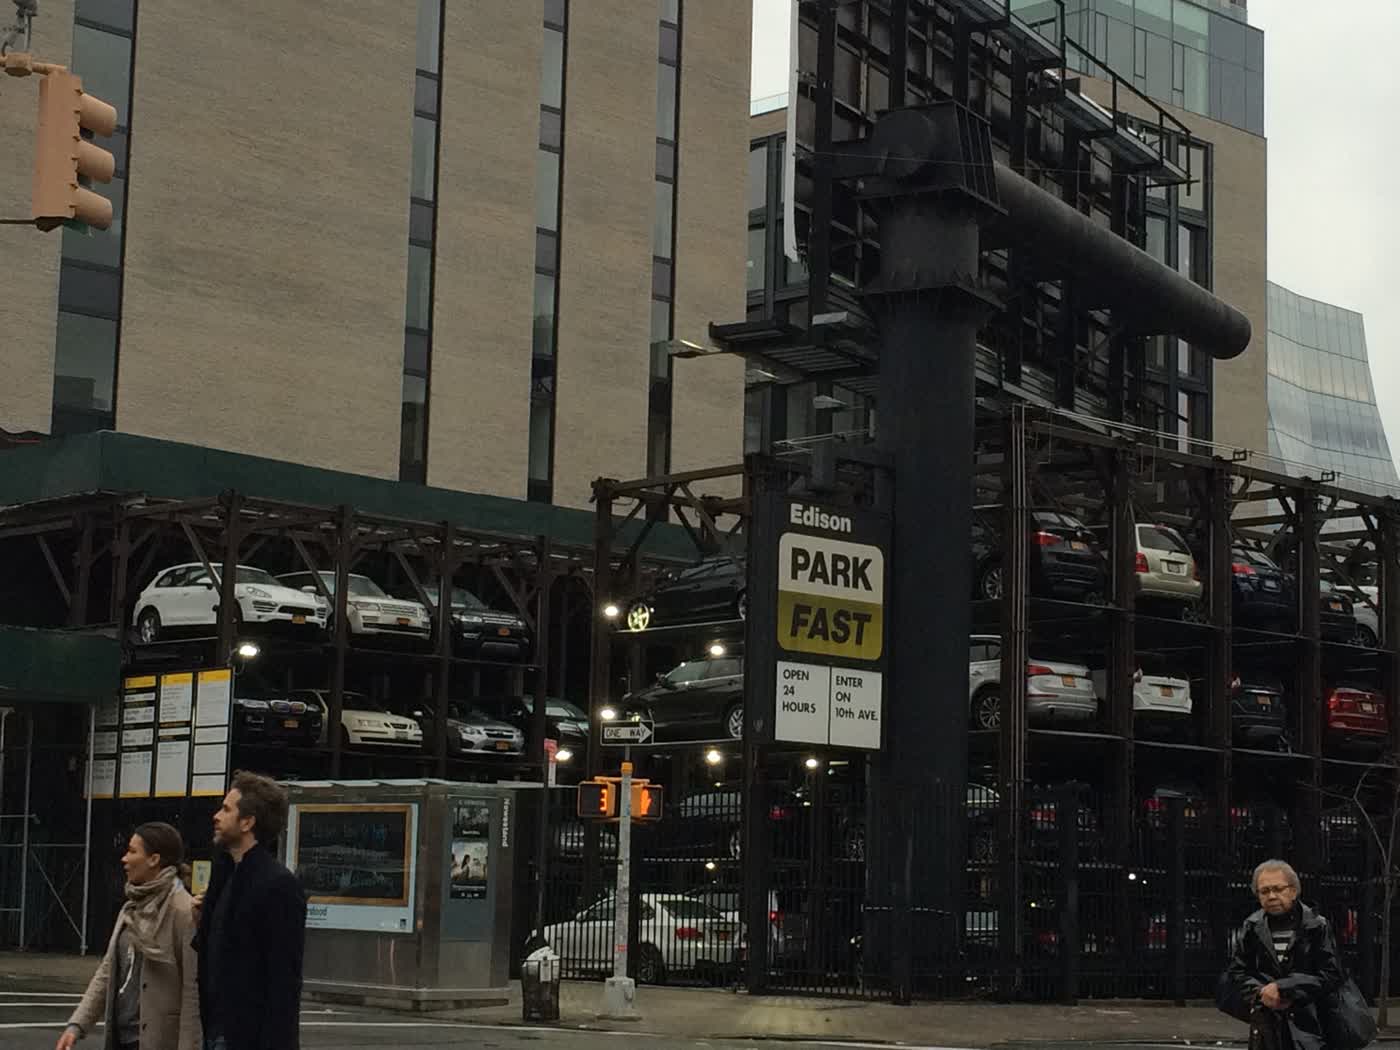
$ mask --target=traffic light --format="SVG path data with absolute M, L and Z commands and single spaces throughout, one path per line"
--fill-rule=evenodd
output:
M 113 215 L 112 202 L 81 185 L 81 179 L 109 182 L 116 168 L 113 155 L 82 136 L 84 131 L 105 137 L 112 134 L 116 125 L 116 110 L 109 104 L 83 91 L 81 78 L 65 70 L 53 70 L 40 78 L 32 195 L 32 217 L 38 229 L 47 231 L 72 220 L 103 230 L 110 228 Z
M 615 783 L 599 779 L 582 781 L 578 786 L 577 795 L 577 814 L 581 819 L 604 820 L 617 819 L 617 793 Z
M 660 821 L 662 814 L 663 793 L 661 785 L 644 782 L 634 782 L 631 786 L 631 816 L 634 821 L 645 822 Z

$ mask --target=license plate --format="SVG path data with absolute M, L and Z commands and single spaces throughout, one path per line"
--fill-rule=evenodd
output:
M 1373 703 L 1367 703 L 1363 702 L 1359 706 L 1362 712 L 1369 714 L 1373 714 L 1377 713 L 1377 705 Z
M 1186 566 L 1184 563 L 1170 562 L 1163 563 L 1167 573 L 1173 575 L 1186 575 Z
M 1158 687 L 1161 696 L 1171 698 L 1174 693 L 1174 689 L 1170 686 L 1162 685 Z
M 410 736 L 410 731 L 406 730 L 394 730 L 395 738 L 407 740 Z
M 1073 687 L 1076 683 L 1076 678 L 1073 676 L 1065 675 L 1061 677 L 1062 684 L 1068 687 Z
M 1340 612 L 1343 608 L 1342 602 L 1337 601 L 1330 601 L 1329 606 L 1331 610 Z
M 1086 551 L 1088 548 L 1084 541 L 1070 541 L 1070 549 L 1076 551 Z
M 1255 700 L 1260 707 L 1272 707 L 1272 697 L 1265 695 L 1256 695 Z
M 397 623 L 402 626 L 407 626 L 411 624 L 411 619 L 407 617 L 400 617 L 397 619 Z
M 508 751 L 510 747 L 509 743 L 505 741 L 499 741 L 494 745 L 498 751 Z
M 1263 580 L 1263 589 L 1271 591 L 1278 591 L 1280 588 L 1280 583 L 1276 580 L 1267 578 Z
M 292 618 L 292 623 L 296 625 L 301 625 L 306 623 L 306 615 L 294 615 Z
M 284 728 L 289 729 L 296 729 L 300 727 L 299 719 L 291 718 L 293 719 L 284 719 L 283 724 Z
M 502 637 L 509 637 L 511 632 L 509 628 L 502 627 L 497 629 L 497 634 Z

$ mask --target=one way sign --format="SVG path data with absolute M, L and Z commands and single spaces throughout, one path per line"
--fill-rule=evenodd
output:
M 621 724 L 609 724 L 601 727 L 601 741 L 603 745 L 624 746 L 645 744 L 653 738 L 653 727 L 651 723 L 641 722 L 629 722 Z

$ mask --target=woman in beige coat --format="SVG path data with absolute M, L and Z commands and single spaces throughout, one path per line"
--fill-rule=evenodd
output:
M 139 826 L 131 837 L 122 862 L 126 875 L 126 900 L 120 912 L 104 958 L 57 1044 L 57 1050 L 71 1050 L 78 1039 L 90 1033 L 99 1021 L 105 1024 L 103 1039 L 104 1050 L 200 1050 L 202 1038 L 196 986 L 197 959 L 191 944 L 195 927 L 190 896 L 179 876 L 184 844 L 178 830 L 166 823 L 150 823 Z

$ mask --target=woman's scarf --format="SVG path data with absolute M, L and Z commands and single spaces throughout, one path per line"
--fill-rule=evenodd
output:
M 124 924 L 139 950 L 147 961 L 166 963 L 175 959 L 172 900 L 177 889 L 182 887 L 176 866 L 166 866 L 154 879 L 140 884 L 127 883 L 125 889 L 126 900 L 117 920 Z

